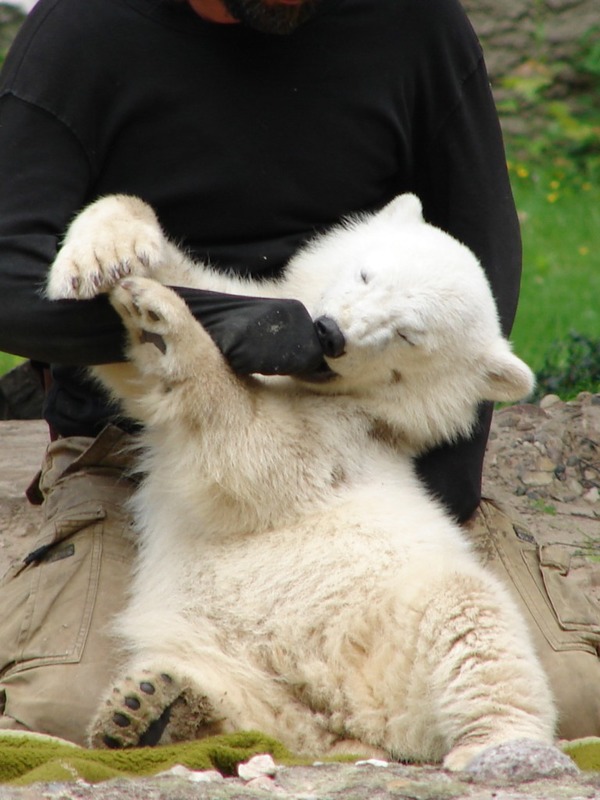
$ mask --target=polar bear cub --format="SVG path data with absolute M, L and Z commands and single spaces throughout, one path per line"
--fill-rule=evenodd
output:
M 142 422 L 144 480 L 132 502 L 141 540 L 131 599 L 116 623 L 125 653 L 123 670 L 99 709 L 90 734 L 93 745 L 119 747 L 142 743 L 153 725 L 175 740 L 252 727 L 273 735 L 297 752 L 316 755 L 343 749 L 373 748 L 397 760 L 442 761 L 450 769 L 463 769 L 484 749 L 521 737 L 551 744 L 555 721 L 553 698 L 519 613 L 504 587 L 478 563 L 459 528 L 417 480 L 411 462 L 416 453 L 471 430 L 480 400 L 516 400 L 531 391 L 532 374 L 501 335 L 495 305 L 481 265 L 466 247 L 424 221 L 418 198 L 404 194 L 377 213 L 348 221 L 304 247 L 291 261 L 280 280 L 258 284 L 223 275 L 190 260 L 165 238 L 151 209 L 135 197 L 115 196 L 100 200 L 76 218 L 49 275 L 48 296 L 84 298 L 107 291 L 129 334 L 129 364 L 96 367 L 93 371 L 121 401 L 128 414 Z M 344 339 L 343 353 L 326 361 L 334 374 L 327 382 L 236 376 L 183 301 L 163 283 L 244 294 L 298 298 L 315 318 L 334 320 Z

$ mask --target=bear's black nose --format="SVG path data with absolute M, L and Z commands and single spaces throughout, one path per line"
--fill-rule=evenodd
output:
M 335 321 L 329 317 L 321 316 L 314 321 L 316 332 L 323 350 L 324 355 L 331 358 L 337 358 L 344 354 L 345 348 L 345 339 L 343 334 Z

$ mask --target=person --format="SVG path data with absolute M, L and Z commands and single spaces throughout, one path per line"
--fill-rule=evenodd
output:
M 375 210 L 403 191 L 419 195 L 427 219 L 467 244 L 481 260 L 494 292 L 504 332 L 508 334 L 515 314 L 521 265 L 519 228 L 506 168 L 502 138 L 480 45 L 457 0 L 305 0 L 40 0 L 19 33 L 3 68 L 0 88 L 0 348 L 43 364 L 47 390 L 44 411 L 52 436 L 39 478 L 29 494 L 44 503 L 44 522 L 36 549 L 10 571 L 0 590 L 0 727 L 42 731 L 83 743 L 87 725 L 116 665 L 117 653 L 108 624 L 124 600 L 135 542 L 125 504 L 137 481 L 131 469 L 135 429 L 86 376 L 84 366 L 123 360 L 123 330 L 105 297 L 87 301 L 48 301 L 40 290 L 68 223 L 79 210 L 99 196 L 119 192 L 140 196 L 154 208 L 166 233 L 199 259 L 242 275 L 274 277 L 301 243 L 352 213 Z M 294 300 L 276 301 L 178 289 L 237 373 L 306 374 L 320 368 L 321 344 L 306 310 Z M 427 452 L 416 464 L 421 477 L 461 523 L 480 513 L 482 463 L 493 409 L 484 404 L 474 436 Z

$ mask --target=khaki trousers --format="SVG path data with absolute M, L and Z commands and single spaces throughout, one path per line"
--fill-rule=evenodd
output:
M 489 499 L 483 499 L 474 518 L 466 527 L 467 533 L 481 560 L 508 586 L 526 619 L 540 659 L 549 678 L 559 712 L 558 737 L 566 739 L 600 735 L 600 592 L 600 545 L 595 553 L 584 555 L 576 544 L 556 543 L 539 546 L 524 524 Z
M 116 669 L 116 648 L 110 634 L 111 620 L 123 605 L 134 553 L 130 519 L 123 506 L 136 485 L 126 473 L 132 462 L 131 437 L 111 425 L 94 440 L 83 437 L 59 439 L 49 445 L 38 484 L 44 497 L 44 520 L 35 549 L 26 563 L 17 564 L 3 579 L 0 588 L 0 729 L 23 729 L 52 734 L 84 745 L 86 729 Z
M 39 485 L 45 498 L 45 519 L 36 551 L 27 565 L 19 565 L 6 576 L 0 587 L 0 728 L 32 730 L 52 734 L 83 744 L 89 723 L 117 668 L 116 644 L 110 634 L 110 621 L 124 604 L 134 553 L 130 521 L 124 507 L 136 484 L 128 474 L 132 461 L 132 438 L 110 426 L 96 440 L 73 438 L 58 440 L 49 446 Z M 600 564 L 584 559 L 566 545 L 538 547 L 532 535 L 490 500 L 484 500 L 466 531 L 481 558 L 512 590 L 526 617 L 542 661 L 549 676 L 560 711 L 559 737 L 568 738 L 600 734 L 600 607 L 593 594 L 600 584 Z

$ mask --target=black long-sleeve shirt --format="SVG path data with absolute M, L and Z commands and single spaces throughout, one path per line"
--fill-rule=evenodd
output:
M 62 434 L 94 434 L 110 414 L 104 399 L 85 380 L 78 366 L 122 359 L 122 327 L 106 300 L 49 303 L 40 291 L 64 230 L 77 211 L 100 195 L 122 192 L 141 196 L 155 208 L 165 231 L 199 258 L 241 274 L 274 276 L 306 238 L 353 212 L 378 208 L 398 193 L 411 190 L 421 197 L 427 219 L 462 240 L 480 257 L 492 285 L 506 332 L 515 314 L 520 270 L 520 241 L 499 128 L 479 44 L 457 0 L 323 0 L 319 13 L 290 36 L 268 36 L 241 26 L 206 23 L 186 5 L 159 0 L 40 0 L 20 31 L 0 77 L 0 349 L 53 364 L 55 384 L 45 412 Z M 484 429 L 477 438 L 433 453 L 433 473 L 472 472 L 476 483 L 486 436 Z M 200 320 L 207 296 L 187 292 L 186 298 Z M 435 489 L 444 496 L 444 477 Z

